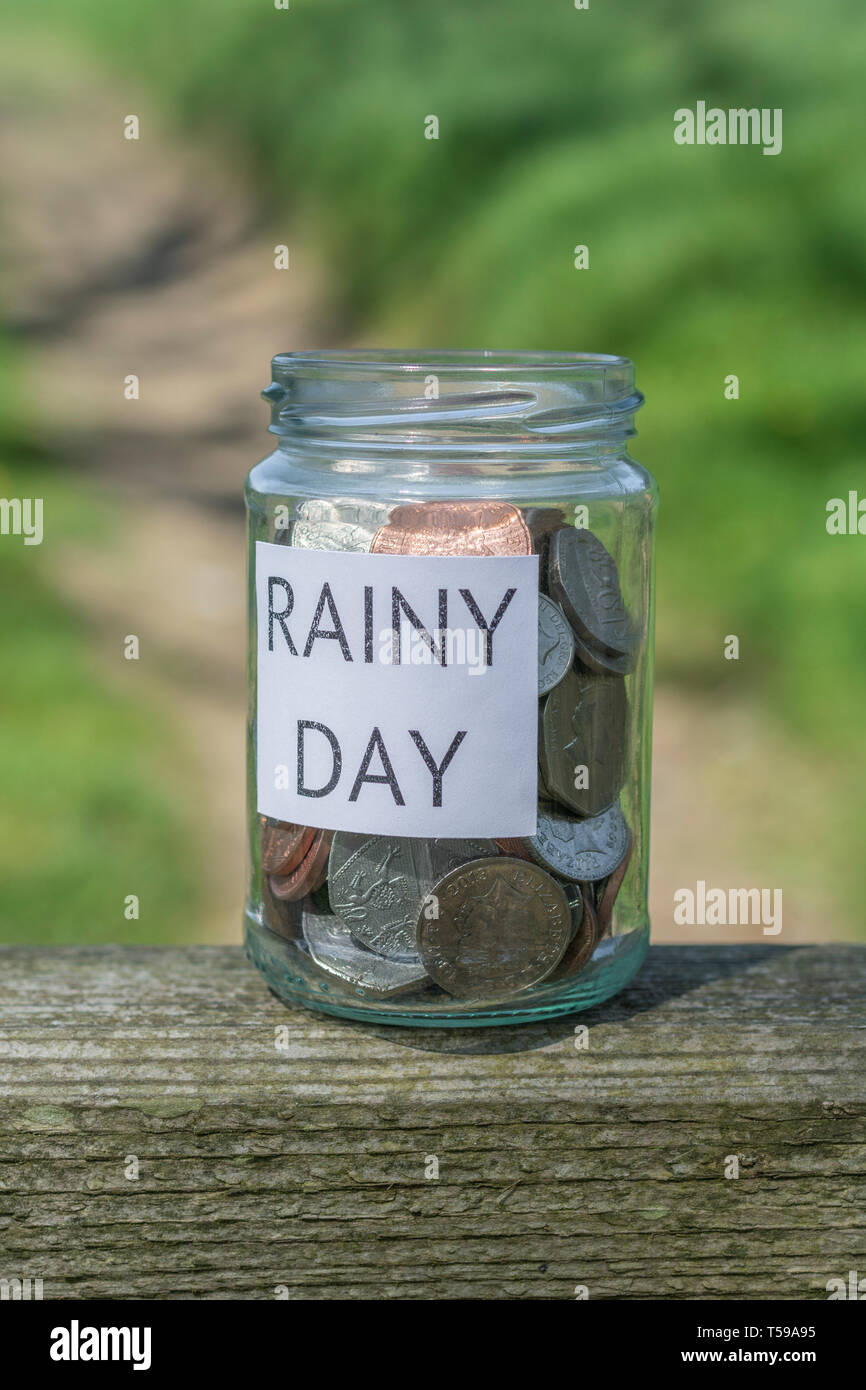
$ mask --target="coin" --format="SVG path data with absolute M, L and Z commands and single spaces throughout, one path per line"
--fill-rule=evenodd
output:
M 262 919 L 265 926 L 278 935 L 287 940 L 297 940 L 301 934 L 300 922 L 301 912 L 299 904 L 279 899 L 272 893 L 268 876 L 263 876 L 261 887 L 262 897 Z
M 543 594 L 539 594 L 538 675 L 539 696 L 547 694 L 562 681 L 570 669 L 574 658 L 574 639 L 568 620 L 555 603 Z
M 291 543 L 293 547 L 329 551 L 369 552 L 376 531 L 388 517 L 389 509 L 386 504 L 371 501 L 361 502 L 344 499 L 305 499 L 298 504 L 291 530 Z
M 383 524 L 388 518 L 392 509 L 388 503 L 369 499 L 331 498 L 317 498 L 303 498 L 298 502 L 295 511 L 296 518 L 303 521 L 329 524 L 342 523 L 377 526 Z
M 584 921 L 584 894 L 580 885 L 568 883 L 563 887 L 569 904 L 572 918 L 570 939 L 573 940 Z
M 567 817 L 549 806 L 539 807 L 536 835 L 523 839 L 527 849 L 537 863 L 569 880 L 594 881 L 608 876 L 620 863 L 626 851 L 630 832 L 620 809 L 616 804 L 596 816 L 580 820 Z
M 526 849 L 523 840 L 516 838 L 502 838 L 494 841 L 501 853 L 509 857 L 525 859 L 528 862 L 534 862 Z
M 521 859 L 503 857 L 471 862 L 451 871 L 433 886 L 439 914 L 428 918 L 422 909 L 416 926 L 419 952 L 430 977 L 451 995 L 461 998 L 505 999 L 542 981 L 557 966 L 568 944 L 571 930 L 571 912 L 563 888 L 542 869 Z
M 325 551 L 369 552 L 375 531 L 371 528 L 353 524 L 337 524 L 297 521 L 291 526 L 291 547 Z
M 385 998 L 420 989 L 428 982 L 425 970 L 418 957 L 411 961 L 392 961 L 366 949 L 355 940 L 347 927 L 334 916 L 319 914 L 303 914 L 303 933 L 312 958 L 320 968 L 352 985 L 372 997 Z
M 602 675 L 616 675 L 623 676 L 633 671 L 636 661 L 637 649 L 614 657 L 608 653 L 592 647 L 580 638 L 577 633 L 573 633 L 576 659 L 576 664 L 590 672 Z
M 260 815 L 261 853 L 262 868 L 264 872 L 279 875 L 286 874 L 298 865 L 311 845 L 316 833 L 314 829 L 296 824 L 279 822 Z
M 340 832 L 334 836 L 329 865 L 329 893 L 333 910 L 364 946 L 388 956 L 410 956 L 417 951 L 416 925 L 419 909 L 426 901 L 435 882 L 452 869 L 470 860 L 498 855 L 494 840 L 387 838 Z
M 519 509 L 507 502 L 481 501 L 424 502 L 399 505 L 392 510 L 388 524 L 377 531 L 370 550 L 375 553 L 398 554 L 477 555 L 528 555 L 532 553 L 531 535 Z
M 317 830 L 309 847 L 303 858 L 292 871 L 284 875 L 270 874 L 268 880 L 270 888 L 275 897 L 289 901 L 296 901 L 319 888 L 324 881 L 327 874 L 328 856 L 332 837 L 330 832 Z
M 568 525 L 564 511 L 558 507 L 528 507 L 522 511 L 532 539 L 533 551 L 539 555 L 539 584 L 541 591 L 547 593 L 547 575 L 549 559 L 550 539 L 554 531 Z
M 572 912 L 577 918 L 577 924 L 569 944 L 559 964 L 551 977 L 557 979 L 579 972 L 590 960 L 600 937 L 599 926 L 592 896 L 590 885 L 575 885 L 572 891 L 566 891 Z
M 549 575 L 550 595 L 561 605 L 580 638 L 593 649 L 600 649 L 615 657 L 632 652 L 639 642 L 640 635 L 623 602 L 616 563 L 601 541 L 589 530 L 569 527 L 556 531 L 551 539 Z
M 611 928 L 614 906 L 630 862 L 634 845 L 633 838 L 629 830 L 627 848 L 621 862 L 607 878 L 596 886 L 598 920 L 600 937 L 608 934 Z
M 545 782 L 543 768 L 539 759 L 537 770 L 537 791 L 539 802 L 554 802 L 555 798 Z M 540 725 L 539 748 L 541 743 L 541 727 Z
M 541 758 L 544 782 L 556 800 L 585 817 L 595 816 L 615 802 L 624 781 L 628 706 L 622 677 L 594 675 L 570 671 L 548 697 L 543 708 Z
M 554 506 L 532 506 L 524 509 L 523 514 L 533 540 L 536 549 L 556 530 L 568 525 L 566 515 L 562 508 Z

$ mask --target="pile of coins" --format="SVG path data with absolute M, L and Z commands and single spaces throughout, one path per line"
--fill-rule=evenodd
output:
M 614 905 L 629 863 L 634 839 L 618 803 L 628 764 L 629 709 L 624 678 L 634 667 L 643 635 L 624 604 L 614 559 L 591 530 L 570 526 L 560 508 L 521 508 L 502 502 L 448 502 L 399 505 L 313 500 L 300 503 L 290 530 L 275 537 L 298 547 L 406 555 L 540 555 L 538 671 L 539 707 L 539 808 L 536 834 L 514 840 L 390 838 L 324 830 L 260 819 L 264 923 L 298 945 L 321 971 L 373 1000 L 424 992 L 484 1003 L 507 1000 L 545 981 L 558 981 L 582 971 L 612 924 Z

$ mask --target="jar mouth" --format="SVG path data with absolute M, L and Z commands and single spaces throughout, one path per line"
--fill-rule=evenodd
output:
M 321 454 L 350 452 L 358 457 L 373 453 L 460 457 L 498 453 L 521 459 L 618 448 L 633 431 L 633 415 L 644 399 L 634 386 L 634 366 L 628 358 L 609 354 L 543 351 L 359 349 L 285 352 L 272 358 L 272 382 L 262 393 L 272 408 L 270 431 L 281 438 L 282 446 Z
M 428 370 L 434 366 L 442 372 L 460 372 L 468 370 L 492 373 L 499 371 L 561 371 L 602 372 L 618 367 L 634 367 L 627 357 L 606 354 L 528 350 L 524 351 L 453 349 L 359 349 L 355 350 L 324 349 L 292 351 L 276 354 L 272 361 L 274 372 L 301 367 L 305 369 L 320 367 L 327 371 L 343 368 L 361 372 L 390 370 L 401 374 Z

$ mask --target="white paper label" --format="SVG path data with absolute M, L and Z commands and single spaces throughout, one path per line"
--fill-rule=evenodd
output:
M 257 771 L 258 811 L 271 818 L 326 829 L 411 837 L 509 837 L 535 833 L 537 812 L 537 725 L 538 557 L 395 556 L 309 550 L 257 541 L 256 568 L 258 643 Z

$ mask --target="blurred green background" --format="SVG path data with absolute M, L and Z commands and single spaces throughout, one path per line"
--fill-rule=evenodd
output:
M 531 4 L 510 0 L 293 0 L 285 12 L 262 0 L 48 0 L 2 7 L 5 242 L 1 494 L 45 497 L 47 538 L 39 548 L 0 536 L 3 597 L 0 751 L 0 937 L 34 941 L 216 939 L 231 936 L 241 893 L 239 760 L 241 693 L 240 493 L 244 471 L 268 449 L 254 390 L 267 382 L 267 357 L 282 348 L 356 344 L 594 350 L 632 356 L 647 400 L 633 452 L 660 480 L 655 926 L 669 927 L 671 886 L 707 881 L 784 886 L 787 918 L 801 937 L 864 935 L 864 705 L 866 701 L 866 537 L 827 535 L 826 501 L 866 487 L 862 457 L 866 187 L 862 145 L 866 11 L 852 0 L 817 6 L 804 0 L 674 0 Z M 722 107 L 783 108 L 783 153 L 766 158 L 758 147 L 677 147 L 672 113 L 699 100 Z M 171 571 L 175 517 L 188 525 L 206 605 L 217 591 L 225 608 L 224 641 L 200 651 L 169 625 L 175 596 L 157 582 Z M 123 634 L 147 629 L 152 639 L 136 670 L 120 658 Z M 143 363 L 141 402 L 123 402 L 122 379 Z M 140 112 L 141 141 L 123 141 L 123 118 Z M 273 270 L 273 245 L 291 246 L 291 271 Z M 740 661 L 722 659 L 725 635 L 740 636 Z M 141 893 L 141 918 L 123 917 L 129 893 Z M 589 245 L 590 269 L 574 270 L 575 245 Z M 739 376 L 739 400 L 724 398 L 729 373 Z M 428 115 L 439 118 L 439 140 L 423 136 Z

